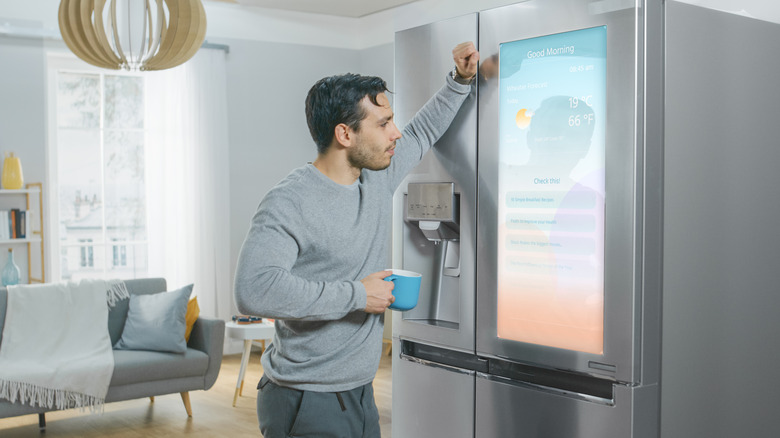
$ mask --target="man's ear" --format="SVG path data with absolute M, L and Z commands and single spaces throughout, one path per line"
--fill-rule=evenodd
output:
M 351 129 L 347 124 L 341 123 L 336 126 L 334 132 L 334 138 L 336 142 L 345 147 L 351 146 L 353 138 Z

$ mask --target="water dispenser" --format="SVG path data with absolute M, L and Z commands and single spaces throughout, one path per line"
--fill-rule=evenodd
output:
M 459 285 L 460 269 L 460 195 L 455 192 L 455 184 L 451 182 L 417 183 L 408 183 L 407 192 L 404 196 L 404 238 L 407 243 L 404 247 L 404 269 L 420 272 L 423 276 L 418 304 L 415 308 L 403 314 L 404 320 L 457 329 L 459 325 L 460 311 L 460 289 Z

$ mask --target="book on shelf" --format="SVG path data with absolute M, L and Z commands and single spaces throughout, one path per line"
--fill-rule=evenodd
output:
M 7 211 L 0 211 L 0 239 L 7 240 L 11 238 L 9 230 L 9 216 L 10 212 L 6 210 Z
M 27 229 L 25 221 L 26 221 L 26 210 L 18 210 L 16 220 L 16 232 L 17 238 L 26 238 L 26 229 Z
M 31 231 L 30 222 L 32 215 L 25 210 L 17 209 L 12 209 L 10 210 L 0 210 L 0 240 L 23 239 L 27 238 L 27 235 L 30 229 Z
M 19 209 L 12 209 L 9 214 L 10 224 L 10 238 L 14 239 L 18 238 L 18 228 L 17 226 Z

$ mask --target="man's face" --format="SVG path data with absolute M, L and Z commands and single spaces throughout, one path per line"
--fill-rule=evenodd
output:
M 348 158 L 350 165 L 358 169 L 381 170 L 386 169 L 390 164 L 394 152 L 396 139 L 401 138 L 401 134 L 393 121 L 393 113 L 388 99 L 384 93 L 377 94 L 378 105 L 374 105 L 366 95 L 360 102 L 366 112 L 366 116 L 360 123 L 359 131 L 353 131 L 355 142 L 353 147 L 349 149 Z

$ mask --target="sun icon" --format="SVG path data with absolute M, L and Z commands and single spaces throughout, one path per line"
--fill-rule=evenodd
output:
M 532 116 L 533 116 L 533 112 L 526 109 L 520 109 L 516 115 L 516 122 L 517 126 L 521 129 L 525 129 L 530 125 Z

